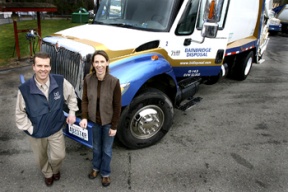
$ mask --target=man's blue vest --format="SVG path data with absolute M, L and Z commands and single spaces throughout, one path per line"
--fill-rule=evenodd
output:
M 37 138 L 42 138 L 47 137 L 55 133 L 60 130 L 65 122 L 65 117 L 63 113 L 64 96 L 63 95 L 63 83 L 64 79 L 63 76 L 59 75 L 50 74 L 49 77 L 50 77 L 49 98 L 48 100 L 40 89 L 36 85 L 36 81 L 35 83 L 34 77 L 30 79 L 23 84 L 19 86 L 21 92 L 25 102 L 26 108 L 26 112 L 28 117 L 32 123 L 33 127 L 33 134 L 30 136 Z M 29 135 L 28 131 L 24 131 Z

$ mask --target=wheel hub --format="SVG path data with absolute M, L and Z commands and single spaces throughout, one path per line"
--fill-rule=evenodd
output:
M 155 135 L 161 128 L 163 124 L 164 120 L 164 114 L 162 110 L 158 106 L 152 105 L 150 106 L 146 106 L 135 113 L 135 114 L 131 122 L 131 126 L 130 126 L 133 136 L 139 139 L 146 139 L 151 137 Z

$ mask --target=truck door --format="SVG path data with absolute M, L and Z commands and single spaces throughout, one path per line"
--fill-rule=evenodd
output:
M 221 71 L 221 67 L 227 43 L 227 33 L 224 29 L 225 25 L 226 16 L 229 0 L 189 0 L 185 6 L 180 8 L 180 14 L 171 28 L 171 35 L 174 37 L 166 41 L 166 49 L 172 61 L 171 63 L 177 77 L 206 76 L 217 76 Z

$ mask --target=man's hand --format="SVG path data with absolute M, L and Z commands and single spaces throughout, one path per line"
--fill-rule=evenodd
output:
M 76 116 L 74 115 L 69 115 L 66 119 L 66 123 L 72 125 L 74 122 L 75 124 L 76 118 Z
M 81 126 L 79 127 L 86 128 L 87 128 L 87 119 L 82 119 L 79 124 Z

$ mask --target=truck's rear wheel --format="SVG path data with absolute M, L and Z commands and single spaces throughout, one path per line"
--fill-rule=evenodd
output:
M 234 79 L 239 80 L 241 81 L 246 79 L 249 74 L 252 67 L 253 59 L 253 51 L 248 52 L 250 53 L 245 53 L 238 55 L 236 59 L 234 69 L 233 67 L 231 77 Z
M 121 143 L 123 143 L 127 148 L 135 149 L 147 147 L 152 145 L 156 143 L 161 140 L 171 127 L 174 113 L 173 106 L 171 102 L 167 96 L 162 92 L 156 89 L 151 89 L 146 90 L 139 95 L 132 101 L 130 105 L 125 108 L 122 113 L 118 130 L 117 135 Z

